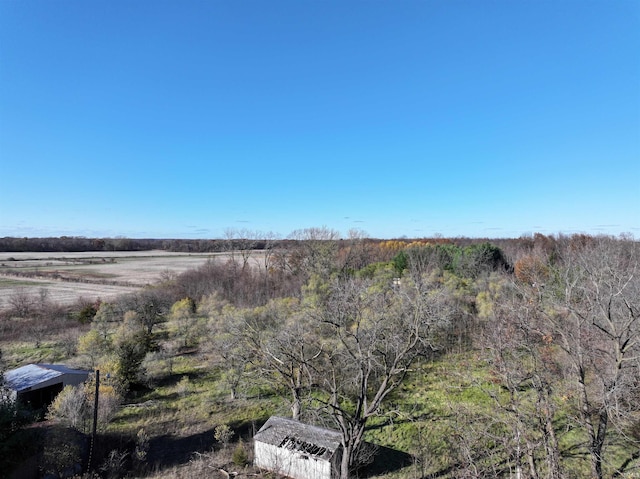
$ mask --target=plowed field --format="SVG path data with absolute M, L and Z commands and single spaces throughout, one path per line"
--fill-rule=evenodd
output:
M 80 299 L 94 300 L 99 298 L 104 300 L 124 293 L 131 292 L 158 281 L 166 274 L 176 274 L 198 267 L 210 259 L 225 260 L 228 256 L 224 254 L 196 254 L 174 253 L 162 251 L 147 251 L 143 252 L 94 252 L 72 253 L 0 253 L 0 310 L 8 307 L 9 298 L 18 291 L 37 297 L 44 288 L 51 300 L 64 304 L 72 303 Z

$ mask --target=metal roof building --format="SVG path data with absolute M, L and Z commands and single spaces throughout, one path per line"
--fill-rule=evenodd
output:
M 86 381 L 89 375 L 89 371 L 73 369 L 63 365 L 43 364 L 31 364 L 4 372 L 5 386 L 11 391 L 11 399 L 16 400 L 35 409 L 39 409 L 49 405 L 60 391 L 67 385 L 77 385 Z
M 273 416 L 264 425 L 254 437 L 254 465 L 295 479 L 332 479 L 338 476 L 342 448 L 341 443 L 341 434 L 337 431 L 309 425 L 300 422 L 296 420 Z

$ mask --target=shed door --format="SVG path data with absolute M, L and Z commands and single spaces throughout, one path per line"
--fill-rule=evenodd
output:
M 58 383 L 42 388 L 18 394 L 18 400 L 24 405 L 36 411 L 40 410 L 44 411 L 53 401 L 58 394 L 63 390 L 63 383 Z

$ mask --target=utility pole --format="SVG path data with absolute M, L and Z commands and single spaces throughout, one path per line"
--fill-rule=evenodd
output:
M 91 468 L 92 457 L 95 444 L 97 427 L 98 412 L 99 396 L 99 391 L 100 375 L 99 370 L 95 370 L 95 387 L 94 408 L 93 421 L 91 441 L 88 461 L 87 466 L 87 472 L 89 472 Z

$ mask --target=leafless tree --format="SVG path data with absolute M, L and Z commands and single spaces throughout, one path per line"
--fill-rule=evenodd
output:
M 504 450 L 504 460 L 512 465 L 518 477 L 559 479 L 563 477 L 556 427 L 556 399 L 562 387 L 557 355 L 552 352 L 554 347 L 550 338 L 539 330 L 540 320 L 535 300 L 536 292 L 527 285 L 523 287 L 509 280 L 503 280 L 491 310 L 485 317 L 486 321 L 478 342 L 485 359 L 490 367 L 493 380 L 500 388 L 483 388 L 492 399 L 498 414 L 494 417 L 488 417 L 487 422 L 501 423 L 497 430 L 502 431 L 500 443 Z M 492 442 L 496 443 L 496 431 L 493 432 Z
M 261 264 L 264 281 L 264 290 L 266 295 L 269 294 L 270 286 L 270 280 L 276 257 L 276 241 L 278 237 L 275 233 L 269 232 L 261 235 L 264 245 L 262 251 L 262 260 Z
M 434 350 L 438 330 L 447 323 L 449 312 L 440 282 L 427 280 L 417 283 L 407 280 L 397 287 L 390 284 L 383 288 L 368 280 L 346 279 L 333 282 L 326 300 L 311 314 L 322 326 L 323 351 L 317 367 L 316 383 L 321 393 L 317 400 L 331 417 L 342 434 L 343 457 L 341 467 L 341 478 L 346 479 L 357 466 L 357 457 L 363 445 L 363 435 L 367 424 L 372 417 L 381 413 L 381 407 L 389 394 L 402 384 L 415 359 Z
M 245 228 L 240 230 L 232 228 L 227 228 L 224 233 L 225 239 L 225 250 L 230 256 L 231 261 L 237 266 L 236 254 L 240 256 L 241 269 L 244 271 L 249 264 L 250 257 L 255 250 L 258 243 L 258 233 Z
M 309 323 L 306 316 L 301 314 L 299 302 L 293 299 L 273 300 L 263 307 L 243 310 L 227 307 L 218 318 L 213 320 L 215 350 L 225 362 L 226 374 L 234 398 L 234 388 L 249 368 L 263 379 L 280 386 L 290 396 L 293 419 L 299 419 L 302 409 L 304 391 L 309 391 L 310 383 L 309 367 L 311 363 L 319 354 L 318 337 Z
M 242 311 L 230 306 L 225 306 L 220 312 L 211 318 L 210 325 L 211 339 L 210 344 L 214 364 L 220 367 L 223 376 L 223 380 L 229 388 L 231 400 L 235 400 L 238 394 L 238 390 L 245 375 L 250 361 L 250 352 L 247 348 L 244 340 L 246 335 L 244 318 Z
M 256 247 L 258 243 L 259 236 L 257 232 L 246 229 L 241 229 L 238 233 L 238 239 L 237 237 L 238 246 L 242 260 L 242 269 L 244 270 L 248 267 L 251 256 L 255 251 Z
M 289 236 L 290 239 L 297 241 L 297 249 L 291 253 L 290 258 L 296 270 L 308 276 L 313 275 L 317 275 L 322 278 L 328 278 L 330 274 L 336 267 L 336 261 L 339 248 L 338 240 L 340 239 L 340 235 L 338 231 L 324 227 L 312 227 L 293 231 Z
M 117 307 L 123 314 L 128 311 L 136 311 L 135 317 L 148 336 L 152 334 L 155 326 L 165 321 L 168 312 L 172 303 L 172 298 L 166 296 L 161 289 L 150 289 L 124 297 L 120 300 Z
M 19 318 L 27 318 L 34 312 L 36 300 L 32 296 L 25 288 L 17 288 L 9 297 L 7 301 L 14 315 Z
M 341 243 L 340 256 L 339 260 L 343 273 L 347 273 L 359 270 L 371 263 L 374 256 L 373 245 L 367 239 L 367 233 L 361 230 L 353 228 L 349 230 L 347 239 Z
M 603 237 L 599 238 L 572 238 L 564 244 L 562 264 L 556 271 L 556 281 L 545 286 L 544 298 L 552 302 L 554 308 L 542 307 L 546 317 L 547 336 L 564 351 L 568 367 L 566 372 L 573 380 L 579 409 L 576 419 L 589 438 L 588 451 L 591 461 L 591 477 L 599 479 L 603 477 L 603 465 L 609 465 L 605 447 L 612 429 L 625 436 L 632 446 L 638 448 L 638 441 L 624 432 L 630 427 L 631 413 L 638 411 L 640 346 L 640 244 L 629 240 Z
M 262 314 L 246 317 L 245 329 L 247 346 L 252 352 L 252 357 L 258 359 L 256 366 L 262 370 L 263 375 L 270 377 L 288 391 L 290 396 L 292 417 L 299 420 L 302 411 L 303 395 L 311 387 L 311 372 L 314 362 L 322 352 L 317 325 L 309 321 L 309 317 L 301 312 L 298 302 L 294 300 L 271 301 L 265 308 L 260 308 Z

